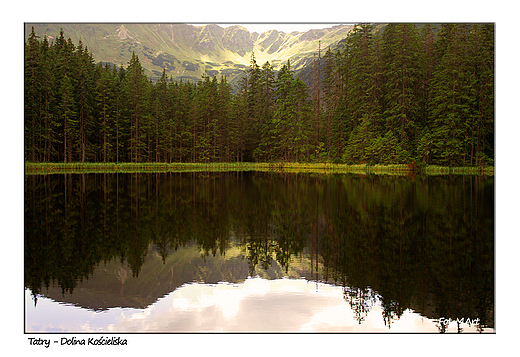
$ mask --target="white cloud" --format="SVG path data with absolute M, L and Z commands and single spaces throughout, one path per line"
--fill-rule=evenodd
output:
M 397 320 L 393 321 L 390 329 L 385 325 L 379 300 L 375 299 L 360 325 L 349 303 L 344 300 L 341 287 L 299 279 L 288 279 L 268 280 L 257 278 L 250 278 L 239 284 L 218 283 L 213 285 L 198 283 L 186 284 L 167 295 L 145 309 L 117 308 L 102 312 L 95 312 L 72 306 L 64 306 L 42 297 L 38 303 L 38 308 L 27 306 L 26 313 L 30 331 L 56 331 L 79 332 L 100 331 L 123 332 L 199 332 L 203 331 L 252 332 L 342 331 L 347 332 L 438 332 L 434 322 L 408 310 Z M 474 328 L 465 327 L 465 331 L 474 331 Z M 449 326 L 456 331 L 456 323 Z

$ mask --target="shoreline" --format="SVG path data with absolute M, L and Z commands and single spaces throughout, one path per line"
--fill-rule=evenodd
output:
M 378 165 L 359 164 L 355 165 L 326 163 L 301 163 L 295 162 L 255 163 L 250 162 L 228 163 L 35 163 L 25 162 L 24 167 L 24 175 L 39 174 L 85 173 L 120 173 L 187 172 L 222 172 L 245 171 L 256 171 L 286 173 L 309 173 L 332 174 L 350 173 L 364 175 L 368 174 L 389 175 L 414 175 L 418 174 L 435 175 L 483 175 L 494 176 L 494 166 L 480 167 L 451 167 L 432 165 L 428 165 L 420 168 L 406 164 Z

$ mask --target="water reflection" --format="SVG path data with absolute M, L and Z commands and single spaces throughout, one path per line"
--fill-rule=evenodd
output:
M 479 318 L 479 329 L 493 328 L 494 262 L 494 212 L 493 179 L 484 177 L 384 177 L 332 176 L 255 173 L 107 174 L 28 176 L 25 183 L 25 286 L 33 293 L 27 304 L 27 329 L 46 329 L 36 321 L 50 303 L 46 298 L 71 304 L 59 309 L 79 309 L 90 317 L 79 317 L 75 325 L 70 321 L 72 314 L 59 313 L 62 319 L 52 327 L 66 331 L 86 330 L 151 331 L 279 331 L 321 330 L 362 331 L 451 331 L 457 323 L 438 324 L 438 318 Z M 111 315 L 111 323 L 84 323 Z M 263 286 L 265 293 L 250 293 Z M 463 331 L 474 331 L 476 327 L 464 326 Z

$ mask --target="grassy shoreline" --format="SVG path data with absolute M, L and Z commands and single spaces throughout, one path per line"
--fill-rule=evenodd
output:
M 324 163 L 34 163 L 26 162 L 24 170 L 26 175 L 35 174 L 87 173 L 132 173 L 155 172 L 216 172 L 239 171 L 257 171 L 297 173 L 316 173 L 329 174 L 340 173 L 394 175 L 407 175 L 419 173 L 430 175 L 494 175 L 494 167 L 448 167 L 431 165 L 420 169 L 412 168 L 407 164 L 387 165 L 369 165 L 363 164 L 355 165 Z

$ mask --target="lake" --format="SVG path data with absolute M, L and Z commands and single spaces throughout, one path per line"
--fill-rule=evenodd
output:
M 412 176 L 246 172 L 58 174 L 60 175 L 25 175 L 24 262 L 26 332 L 429 332 L 494 332 L 494 177 L 466 175 Z

